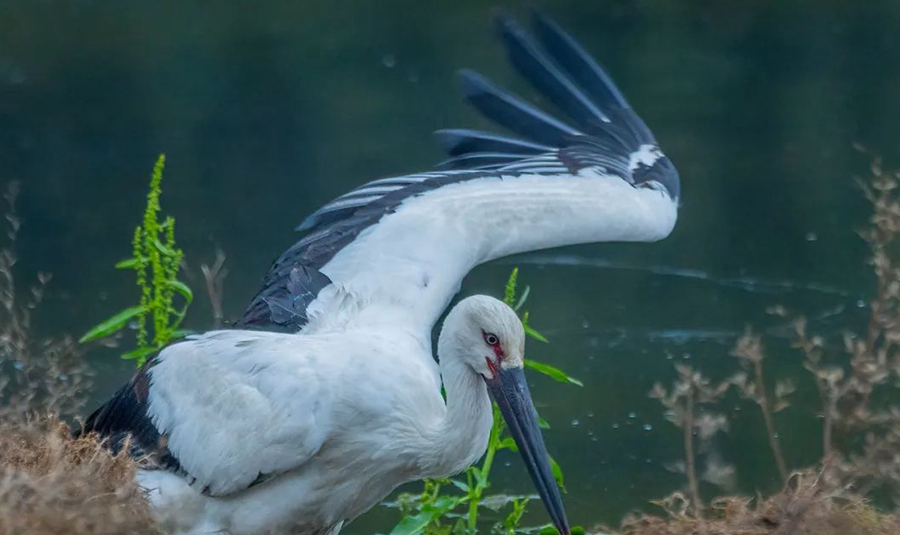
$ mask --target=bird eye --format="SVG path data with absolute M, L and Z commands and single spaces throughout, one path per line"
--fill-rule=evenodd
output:
M 487 344 L 491 346 L 495 346 L 499 344 L 499 339 L 496 334 L 490 333 L 485 333 L 484 335 L 484 339 Z

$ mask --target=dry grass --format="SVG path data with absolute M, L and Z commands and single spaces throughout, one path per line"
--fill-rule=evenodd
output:
M 900 172 L 885 171 L 877 159 L 873 162 L 869 179 L 858 181 L 872 208 L 872 216 L 860 235 L 869 247 L 876 287 L 869 305 L 869 320 L 864 333 L 843 332 L 843 350 L 833 350 L 835 344 L 826 342 L 835 333 L 814 333 L 803 316 L 792 314 L 778 306 L 769 311 L 787 320 L 794 332 L 793 344 L 819 393 L 822 424 L 821 459 L 814 471 L 789 472 L 778 437 L 775 415 L 788 405 L 795 388 L 792 381 L 778 380 L 769 385 L 763 372 L 766 355 L 763 339 L 748 329 L 730 354 L 738 359 L 740 370 L 720 383 L 714 384 L 693 369 L 676 365 L 677 379 L 670 388 L 657 383 L 649 395 L 661 401 L 671 422 L 683 429 L 684 469 L 687 493 L 678 492 L 654 503 L 664 510 L 664 516 L 630 515 L 619 530 L 624 535 L 667 534 L 732 534 L 751 535 L 774 534 L 900 534 L 899 516 L 878 512 L 867 500 L 877 498 L 879 505 L 900 510 L 900 316 Z M 718 498 L 706 504 L 698 489 L 697 442 L 702 444 L 716 432 L 728 430 L 728 421 L 715 406 L 721 396 L 732 388 L 757 406 L 763 417 L 771 457 L 785 485 L 784 491 L 766 499 Z
M 84 404 L 84 393 L 90 386 L 90 372 L 83 362 L 76 343 L 69 336 L 58 339 L 38 339 L 32 335 L 32 316 L 42 301 L 45 289 L 51 278 L 49 274 L 38 273 L 35 281 L 26 292 L 21 292 L 16 279 L 16 243 L 20 223 L 14 210 L 19 186 L 13 181 L 2 196 L 6 205 L 2 211 L 6 224 L 5 240 L 0 237 L 0 422 L 22 422 L 34 413 L 73 416 L 81 412 Z
M 68 426 L 53 418 L 20 425 L 3 424 L 0 428 L 0 533 L 5 535 L 156 534 L 148 506 L 134 480 L 135 463 L 125 455 L 113 456 L 92 436 L 73 440 Z
M 19 223 L 14 210 L 17 187 L 12 183 L 4 196 L 6 228 L 5 243 L 0 242 L 0 406 L 0 535 L 158 534 L 150 519 L 148 506 L 134 480 L 135 462 L 125 456 L 112 456 L 93 436 L 73 440 L 69 427 L 59 419 L 74 416 L 82 411 L 91 376 L 74 342 L 69 338 L 39 340 L 32 334 L 32 316 L 41 301 L 49 275 L 39 274 L 36 282 L 22 297 L 17 291 L 15 272 L 16 259 L 15 246 Z
M 797 472 L 791 475 L 785 489 L 780 493 L 766 499 L 755 498 L 727 497 L 713 500 L 702 518 L 690 513 L 688 498 L 677 492 L 655 503 L 665 510 L 665 516 L 631 515 L 625 519 L 619 531 L 620 535 L 895 535 L 900 533 L 900 522 L 897 517 L 879 512 L 853 492 L 828 487 L 817 473 Z

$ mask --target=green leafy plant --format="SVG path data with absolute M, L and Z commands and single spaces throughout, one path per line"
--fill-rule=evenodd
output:
M 505 425 L 497 405 L 493 403 L 493 423 L 486 452 L 480 464 L 468 468 L 464 474 L 466 480 L 454 479 L 425 480 L 423 493 L 415 495 L 405 494 L 400 496 L 396 504 L 404 516 L 392 531 L 390 535 L 472 535 L 478 531 L 481 510 L 486 508 L 494 511 L 509 510 L 502 522 L 495 522 L 491 528 L 491 533 L 513 535 L 521 532 L 520 524 L 531 497 L 494 494 L 489 496 L 485 493 L 491 486 L 490 477 L 496 454 L 503 450 L 518 451 L 513 438 L 506 433 Z M 522 309 L 530 293 L 528 286 L 518 295 L 518 268 L 513 268 L 505 288 L 504 302 L 519 313 L 527 336 L 548 344 L 548 339 L 529 324 L 529 313 Z M 525 359 L 525 366 L 558 381 L 582 386 L 581 382 L 559 369 L 547 364 Z M 556 461 L 551 459 L 553 473 L 561 489 L 565 490 L 562 470 Z M 548 529 L 555 534 L 553 526 L 545 526 L 541 532 Z M 543 428 L 550 428 L 542 418 L 540 422 Z M 573 528 L 573 533 L 584 532 L 579 528 Z
M 135 230 L 132 242 L 132 257 L 121 261 L 114 266 L 118 269 L 133 270 L 140 293 L 138 305 L 125 308 L 89 330 L 79 341 L 84 343 L 108 337 L 120 331 L 131 322 L 136 323 L 136 347 L 122 355 L 123 359 L 135 360 L 138 367 L 143 365 L 148 356 L 184 334 L 180 327 L 189 306 L 193 300 L 193 294 L 189 287 L 177 278 L 183 253 L 175 244 L 175 219 L 168 215 L 160 222 L 160 206 L 161 184 L 165 162 L 165 155 L 161 154 L 154 165 L 142 223 Z M 176 295 L 181 296 L 181 306 L 177 309 L 174 303 Z

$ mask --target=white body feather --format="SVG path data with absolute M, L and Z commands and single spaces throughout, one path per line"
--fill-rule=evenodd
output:
M 169 434 L 168 446 L 190 477 L 164 471 L 143 471 L 138 475 L 165 529 L 177 533 L 253 533 L 290 528 L 300 533 L 323 533 L 371 508 L 400 484 L 430 475 L 455 473 L 476 460 L 484 451 L 491 418 L 457 447 L 454 456 L 436 464 L 438 445 L 433 440 L 448 411 L 433 379 L 435 365 L 430 359 L 429 343 L 406 332 L 378 329 L 301 336 L 247 331 L 215 331 L 166 348 L 151 371 L 150 416 L 161 432 Z M 247 488 L 261 474 L 272 478 Z

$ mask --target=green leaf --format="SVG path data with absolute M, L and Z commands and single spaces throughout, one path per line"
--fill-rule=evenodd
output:
M 525 303 L 530 294 L 531 287 L 527 285 L 515 305 L 514 308 L 515 311 L 519 311 Z
M 176 254 L 176 251 L 160 241 L 158 238 L 152 240 L 154 246 L 164 255 L 168 256 L 172 256 Z
M 485 487 L 487 486 L 487 482 L 484 477 L 480 468 L 476 466 L 472 466 L 467 469 L 473 476 L 478 486 Z
M 564 483 L 564 476 L 562 470 L 560 466 L 554 458 L 550 456 L 551 469 L 557 484 L 561 491 L 565 493 L 566 489 Z
M 141 347 L 130 351 L 122 355 L 121 358 L 125 360 L 143 360 L 150 355 L 157 351 L 157 349 L 153 347 Z
M 541 429 L 549 429 L 551 428 L 550 424 L 546 420 L 539 416 L 538 419 L 538 424 Z
M 516 291 L 518 272 L 518 267 L 514 267 L 509 277 L 505 288 L 504 295 L 504 301 L 508 306 L 513 307 L 515 301 Z
M 180 281 L 176 280 L 167 280 L 166 285 L 170 287 L 183 296 L 189 303 L 193 301 L 193 294 L 191 289 L 185 284 Z
M 469 485 L 461 481 L 456 480 L 451 478 L 450 483 L 452 484 L 464 492 L 467 493 L 471 490 L 470 489 Z
M 413 535 L 421 532 L 430 524 L 433 519 L 431 512 L 423 512 L 415 515 L 406 516 L 395 526 L 391 532 L 391 535 Z
M 548 524 L 541 527 L 537 535 L 558 535 L 558 530 L 553 526 Z M 570 531 L 571 535 L 586 535 L 586 529 L 582 526 L 571 526 Z M 599 532 L 593 532 L 594 535 L 606 535 L 605 533 Z
M 525 511 L 530 498 L 524 497 L 522 498 L 513 498 L 512 503 L 512 511 L 507 516 L 504 521 L 504 525 L 506 528 L 507 534 L 512 535 L 518 534 L 518 528 Z
M 85 343 L 109 336 L 121 329 L 127 324 L 129 320 L 146 311 L 142 305 L 125 309 L 97 325 L 92 328 L 79 339 L 79 343 Z
M 528 359 L 524 359 L 524 366 L 530 368 L 540 373 L 550 377 L 559 382 L 574 384 L 578 386 L 583 386 L 582 382 L 568 375 L 564 372 L 555 367 Z
M 177 340 L 185 337 L 192 334 L 195 334 L 195 331 L 187 329 L 178 329 L 171 332 L 171 340 Z
M 422 532 L 431 523 L 459 505 L 463 501 L 459 498 L 455 498 L 447 496 L 441 496 L 436 499 L 434 503 L 424 506 L 422 511 L 418 514 L 404 517 L 394 528 L 391 532 L 391 535 L 414 535 Z
M 456 497 L 446 496 L 439 496 L 430 507 L 446 512 L 456 507 L 461 503 L 461 499 Z
M 549 340 L 541 333 L 527 324 L 523 324 L 524 330 L 527 336 L 529 336 L 532 338 L 544 343 L 549 343 Z
M 513 438 L 511 437 L 505 437 L 500 443 L 498 449 L 509 449 L 514 452 L 518 453 L 518 448 Z
M 453 528 L 452 533 L 454 535 L 467 535 L 467 527 L 466 522 L 464 518 L 459 518 Z
M 130 258 L 119 261 L 113 266 L 117 269 L 133 269 L 139 267 L 145 259 L 141 258 Z

